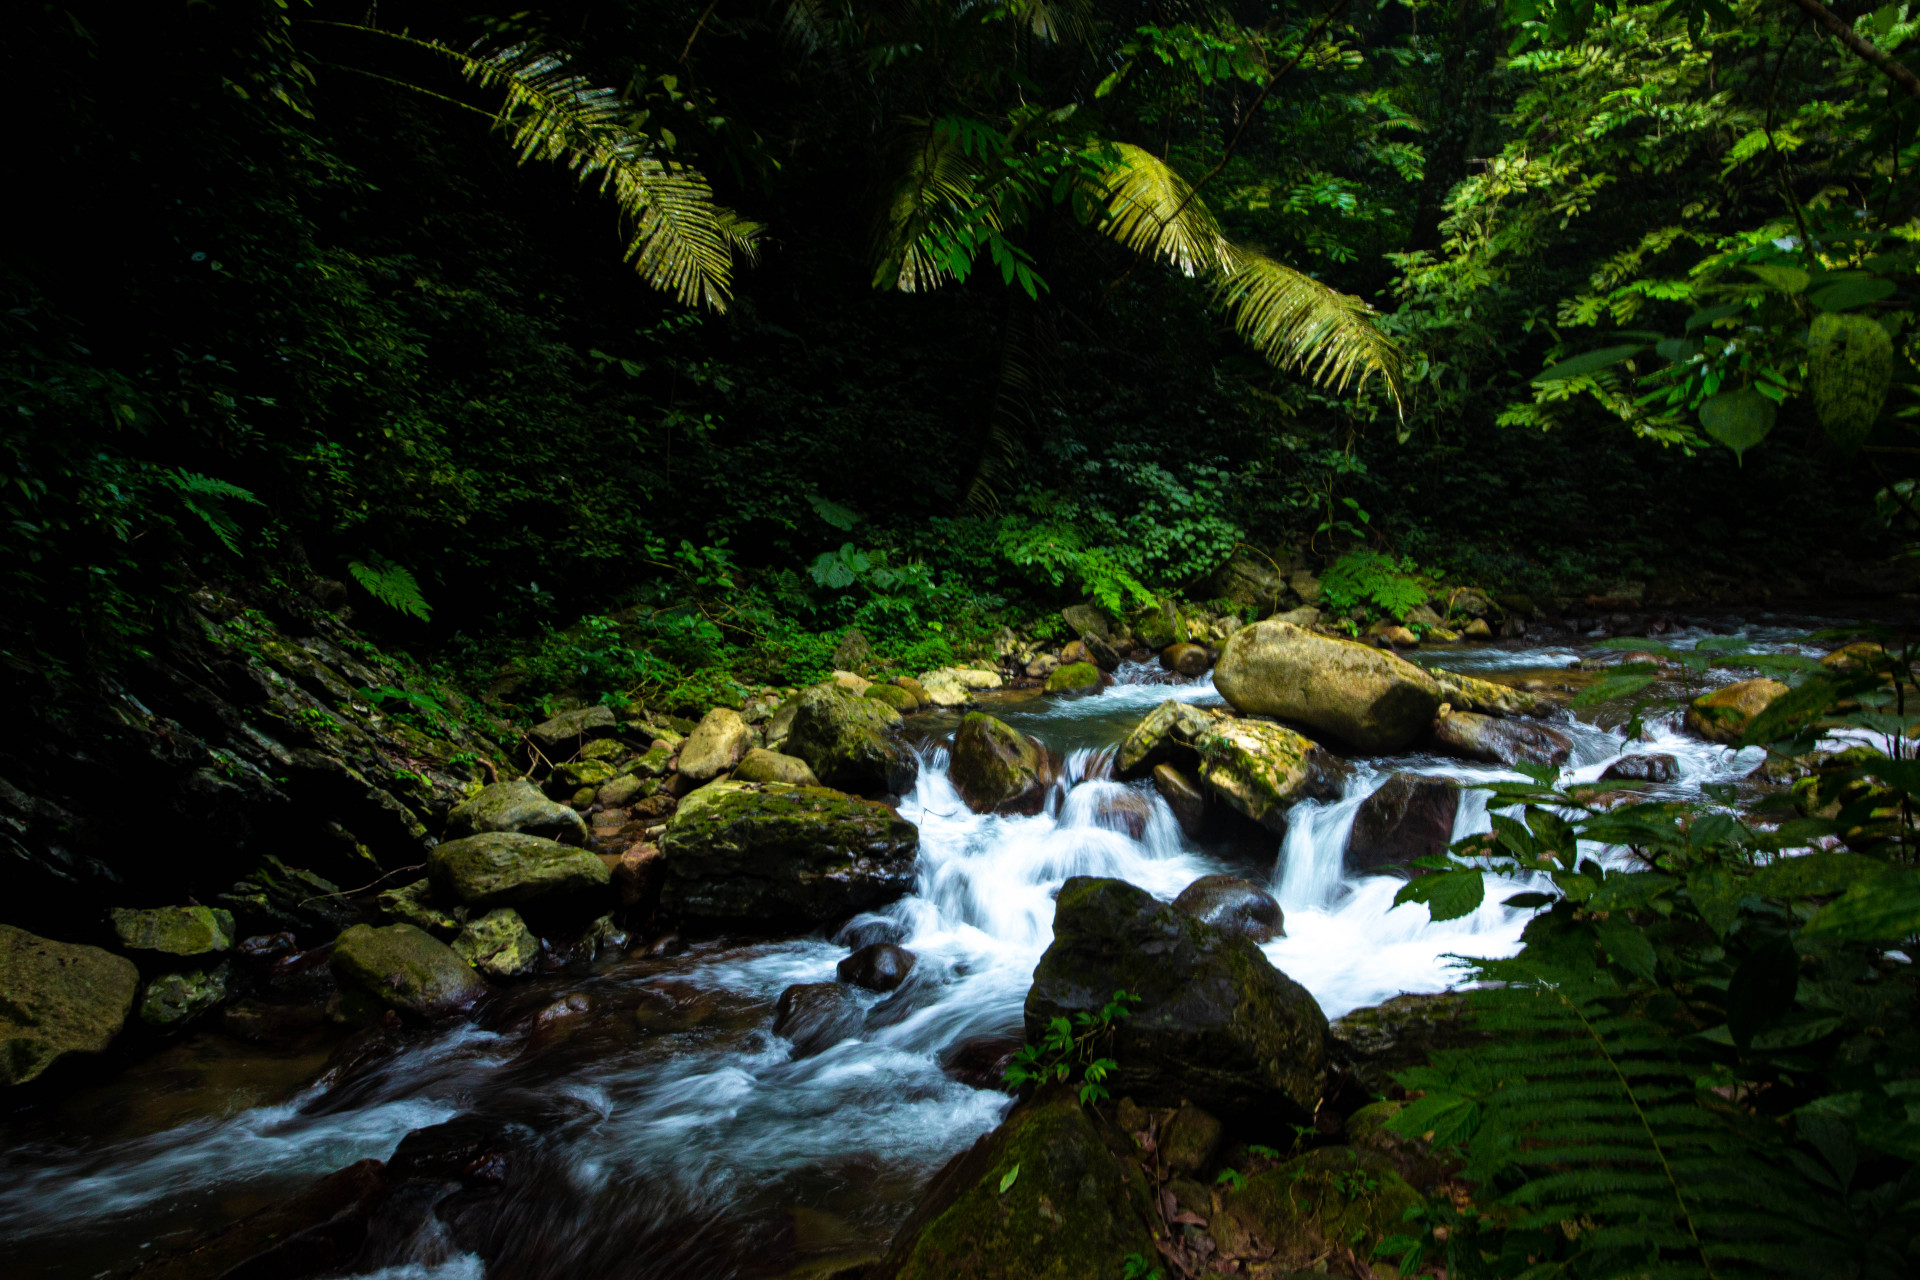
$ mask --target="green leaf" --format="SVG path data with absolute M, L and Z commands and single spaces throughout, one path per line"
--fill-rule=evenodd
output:
M 1409 902 L 1428 904 L 1431 920 L 1438 922 L 1463 917 L 1478 909 L 1484 899 L 1484 873 L 1477 868 L 1432 873 L 1412 879 L 1396 894 L 1394 906 Z
M 1763 265 L 1744 268 L 1771 288 L 1790 295 L 1801 293 L 1806 289 L 1811 281 L 1809 273 L 1799 268 Z
M 1675 363 L 1680 363 L 1690 359 L 1699 352 L 1699 343 L 1687 338 L 1669 338 L 1657 343 L 1655 349 L 1660 356 Z
M 1839 699 L 1843 691 L 1839 683 L 1827 678 L 1815 677 L 1775 698 L 1746 727 L 1738 741 L 1741 746 L 1764 745 L 1790 736 L 1798 728 L 1822 715 Z
M 1647 688 L 1653 681 L 1654 677 L 1650 675 L 1624 675 L 1605 678 L 1583 689 L 1569 704 L 1575 707 L 1584 707 L 1635 695 Z
M 1614 962 L 1639 977 L 1651 981 L 1655 974 L 1657 959 L 1655 950 L 1643 931 L 1622 914 L 1614 914 L 1597 923 L 1596 930 L 1602 945 Z
M 424 599 L 416 580 L 408 569 L 377 555 L 370 555 L 369 562 L 349 561 L 348 571 L 370 595 L 389 607 L 423 621 L 429 620 L 430 607 Z
M 1755 894 L 1788 899 L 1844 893 L 1857 884 L 1884 874 L 1887 868 L 1884 862 L 1855 853 L 1832 851 L 1783 858 L 1757 871 L 1749 881 L 1749 891 Z
M 1741 964 L 1729 983 L 1727 998 L 1727 1025 L 1734 1043 L 1743 1049 L 1749 1046 L 1757 1032 L 1790 1010 L 1797 990 L 1799 959 L 1791 943 L 1784 938 L 1777 938 L 1751 952 Z
M 832 527 L 845 531 L 851 530 L 861 519 L 859 514 L 846 507 L 817 496 L 810 498 L 810 504 L 820 519 Z
M 1632 344 L 1604 348 L 1567 359 L 1534 376 L 1531 381 L 1536 385 L 1588 375 L 1624 361 L 1646 350 L 1645 344 Z
M 1847 893 L 1818 912 L 1802 930 L 1803 936 L 1866 942 L 1901 940 L 1920 932 L 1920 871 L 1898 868 L 1873 879 L 1855 884 Z
M 1703 402 L 1699 410 L 1701 422 L 1708 435 L 1732 450 L 1737 458 L 1771 432 L 1778 407 L 1758 390 L 1749 387 L 1738 391 L 1723 392 Z
M 999 1183 L 999 1192 L 1002 1196 L 1014 1185 L 1021 1171 L 1021 1166 L 1016 1163 L 1001 1179 Z
M 1822 311 L 1833 312 L 1843 311 L 1881 300 L 1896 292 L 1896 285 L 1888 279 L 1869 279 L 1844 281 L 1819 289 L 1809 296 L 1809 301 Z
M 1747 309 L 1745 304 L 1737 303 L 1716 306 L 1699 310 L 1686 321 L 1685 330 L 1690 333 L 1700 327 L 1709 326 L 1721 320 L 1729 319 L 1737 316 Z
M 1738 919 L 1740 902 L 1748 894 L 1744 882 L 1723 866 L 1709 866 L 1688 877 L 1687 894 L 1704 920 L 1720 935 L 1724 936 Z

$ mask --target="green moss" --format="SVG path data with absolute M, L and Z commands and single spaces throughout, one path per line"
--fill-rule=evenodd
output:
M 1044 688 L 1048 694 L 1073 692 L 1097 686 L 1100 681 L 1100 670 L 1095 664 L 1082 662 L 1068 664 L 1057 668 L 1047 676 Z
M 132 951 L 153 951 L 176 956 L 194 956 L 227 950 L 232 946 L 236 923 L 230 912 L 203 906 L 183 906 L 141 910 L 116 908 L 108 912 L 120 945 Z
M 1275 724 L 1246 720 L 1225 720 L 1211 725 L 1193 743 L 1201 759 L 1201 777 L 1223 801 L 1250 819 L 1263 822 L 1281 819 L 1310 778 L 1305 756 L 1316 744 L 1299 734 Z
M 874 684 L 865 691 L 864 697 L 884 703 L 899 713 L 905 714 L 914 711 L 919 704 L 914 695 L 903 687 L 891 684 Z
M 1421 1197 L 1399 1176 L 1387 1159 L 1375 1152 L 1348 1147 L 1324 1147 L 1247 1179 L 1239 1190 L 1226 1193 L 1209 1227 L 1224 1253 L 1244 1255 L 1262 1246 L 1274 1248 L 1273 1262 L 1275 1274 L 1310 1265 L 1331 1250 L 1351 1247 L 1357 1257 L 1368 1258 L 1377 1241 L 1401 1232 L 1404 1211 L 1421 1203 Z M 1395 1274 L 1390 1263 L 1373 1262 L 1376 1273 Z

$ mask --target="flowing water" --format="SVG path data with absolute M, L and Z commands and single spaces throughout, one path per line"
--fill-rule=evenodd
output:
M 516 1157 L 538 1173 L 512 1179 L 459 1238 L 492 1259 L 491 1269 L 426 1213 L 413 1228 L 388 1233 L 358 1272 L 388 1277 L 779 1275 L 811 1259 L 855 1258 L 882 1246 L 934 1169 L 997 1124 L 1008 1098 L 952 1079 L 942 1062 L 973 1037 L 1019 1037 L 1023 996 L 1051 934 L 1052 894 L 1070 875 L 1116 876 L 1169 899 L 1198 876 L 1223 871 L 1269 880 L 1284 909 L 1286 936 L 1265 946 L 1273 963 L 1312 991 L 1330 1018 L 1403 992 L 1441 991 L 1455 979 L 1449 957 L 1511 954 L 1527 918 L 1494 889 L 1471 917 L 1435 925 L 1422 907 L 1391 909 L 1397 878 L 1345 874 L 1342 855 L 1357 806 L 1395 770 L 1477 781 L 1514 774 L 1430 756 L 1355 760 L 1342 799 L 1296 805 L 1278 857 L 1191 843 L 1149 785 L 1107 779 L 1107 754 L 1150 707 L 1169 697 L 1219 705 L 1210 680 L 1168 686 L 1156 669 L 1136 667 L 1104 694 L 1070 700 L 991 694 L 989 709 L 1066 757 L 1064 774 L 1037 817 L 986 817 L 969 812 L 951 787 L 939 735 L 953 722 L 925 721 L 920 780 L 900 811 L 921 828 L 918 886 L 908 898 L 826 936 L 744 945 L 710 941 L 672 958 L 623 958 L 588 975 L 549 978 L 505 990 L 474 1023 L 446 1030 L 372 1033 L 333 1050 L 237 1053 L 207 1032 L 63 1106 L 10 1118 L 0 1130 L 0 1239 L 14 1276 L 76 1277 L 112 1274 L 364 1158 L 388 1158 L 407 1132 L 462 1116 L 520 1136 Z M 804 1059 L 771 1032 L 772 1004 L 790 983 L 830 981 L 850 942 L 896 939 L 920 957 L 908 984 L 888 996 L 861 993 L 867 1023 L 859 1036 Z M 1758 762 L 1654 726 L 1631 750 L 1668 752 L 1680 762 L 1673 795 L 1743 775 Z M 1481 671 L 1566 668 L 1580 658 L 1577 648 L 1482 648 L 1447 653 L 1446 665 Z M 1572 778 L 1591 781 L 1628 747 L 1614 731 L 1575 722 Z M 1454 836 L 1488 829 L 1485 792 L 1465 793 Z

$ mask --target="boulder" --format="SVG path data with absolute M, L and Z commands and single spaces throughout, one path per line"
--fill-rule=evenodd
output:
M 978 813 L 1038 813 L 1043 804 L 1052 772 L 1045 748 L 997 718 L 976 711 L 963 717 L 951 750 L 950 780 L 969 808 Z
M 174 1030 L 222 1003 L 227 997 L 228 966 L 222 964 L 212 969 L 162 974 L 149 983 L 142 994 L 138 1007 L 138 1015 L 143 1023 L 160 1030 Z
M 1219 1210 L 1210 1218 L 1207 1229 L 1223 1255 L 1268 1257 L 1276 1277 L 1307 1268 L 1337 1251 L 1350 1250 L 1356 1258 L 1369 1258 L 1380 1241 L 1405 1232 L 1403 1217 L 1423 1203 L 1421 1197 L 1400 1177 L 1389 1160 L 1376 1152 L 1341 1146 L 1317 1148 L 1278 1167 L 1259 1172 L 1221 1193 Z
M 733 925 L 812 927 L 896 900 L 913 886 L 919 831 L 885 805 L 821 788 L 730 782 L 713 783 L 683 799 L 659 844 L 662 856 L 660 910 L 672 917 Z
M 435 936 L 449 941 L 458 934 L 464 922 L 465 908 L 456 908 L 458 915 L 443 909 L 432 901 L 432 888 L 430 880 L 422 879 L 407 885 L 383 891 L 376 896 L 376 905 L 383 919 L 411 924 Z
M 1761 678 L 1728 685 L 1696 697 L 1689 706 L 1685 716 L 1685 727 L 1708 741 L 1726 744 L 1736 743 L 1753 719 L 1775 699 L 1788 691 L 1785 684 L 1771 679 Z
M 1116 624 L 1106 610 L 1095 604 L 1088 603 L 1066 607 L 1061 610 L 1061 617 L 1074 634 L 1083 636 L 1091 634 L 1110 642 L 1114 639 L 1117 633 Z
M 583 759 L 556 766 L 544 783 L 549 792 L 558 796 L 570 796 L 583 789 L 591 792 L 615 777 L 618 771 L 613 765 L 603 760 Z
M 64 1054 L 102 1052 L 122 1027 L 140 986 L 134 963 L 96 947 L 52 941 L 12 926 L 0 925 L 0 1084 L 21 1084 L 36 1078 Z
M 486 993 L 487 983 L 451 947 L 409 924 L 396 924 L 378 928 L 362 924 L 346 929 L 336 941 L 329 964 L 342 983 L 375 1002 L 423 1018 L 451 1016 L 466 1011 Z
M 1249 937 L 1203 922 L 1122 881 L 1075 876 L 1064 884 L 1057 897 L 1053 941 L 1036 968 L 1024 1009 L 1028 1041 L 1038 1043 L 1051 1019 L 1099 1011 L 1119 989 L 1141 997 L 1131 1016 L 1117 1023 L 1108 1055 L 1118 1061 L 1106 1084 L 1115 1096 L 1131 1096 L 1145 1105 L 1176 1105 L 1186 1099 L 1224 1118 L 1247 1117 L 1256 1121 L 1306 1122 L 1319 1102 L 1327 1053 L 1327 1020 L 1309 992 L 1273 967 Z
M 1003 682 L 997 674 L 966 667 L 946 667 L 922 673 L 918 678 L 919 688 L 916 692 L 924 695 L 924 700 L 934 706 L 947 707 L 963 706 L 972 701 L 975 692 L 1000 687 Z
M 1230 875 L 1216 874 L 1201 877 L 1187 887 L 1173 901 L 1174 908 L 1206 923 L 1230 932 L 1242 934 L 1258 944 L 1285 936 L 1283 913 L 1279 903 L 1267 890 L 1248 880 Z
M 1354 1010 L 1333 1023 L 1331 1050 L 1336 1071 L 1355 1082 L 1362 1095 L 1402 1096 L 1403 1091 L 1392 1076 L 1411 1067 L 1425 1065 L 1435 1049 L 1465 1047 L 1485 1038 L 1485 1033 L 1475 1029 L 1465 998 L 1458 992 L 1402 994 L 1375 1006 Z
M 930 698 L 921 682 L 912 676 L 901 675 L 894 677 L 891 683 L 913 695 L 918 706 L 930 705 Z
M 1556 767 L 1565 763 L 1571 754 L 1572 742 L 1565 734 L 1541 724 L 1494 717 L 1472 712 L 1449 711 L 1435 718 L 1429 733 L 1429 741 L 1435 750 L 1468 759 L 1510 766 L 1520 762 Z
M 503 906 L 465 924 L 451 945 L 454 952 L 480 972 L 496 978 L 510 978 L 527 972 L 539 957 L 540 945 L 518 912 Z
M 888 992 L 898 988 L 914 968 L 917 958 L 914 953 L 895 944 L 882 942 L 863 947 L 838 963 L 835 973 L 840 981 L 878 992 Z
M 449 838 L 492 832 L 517 832 L 575 845 L 584 845 L 588 834 L 586 823 L 576 811 L 550 799 L 533 783 L 522 779 L 489 785 L 448 813 L 446 828 Z
M 1393 774 L 1380 788 L 1362 802 L 1354 820 L 1346 853 L 1346 864 L 1351 871 L 1366 872 L 1387 866 L 1408 864 L 1418 858 L 1442 852 L 1449 846 L 1459 801 L 1459 785 L 1450 780 L 1401 772 Z
M 794 1058 L 811 1056 L 859 1033 L 864 1017 L 862 1009 L 842 985 L 830 983 L 793 984 L 784 990 L 777 1001 L 773 1032 L 792 1041 Z
M 917 772 L 917 760 L 894 736 L 903 724 L 899 713 L 881 702 L 854 696 L 833 686 L 815 686 L 802 693 L 783 747 L 785 753 L 803 759 L 823 786 L 856 793 L 888 792 L 903 793 L 911 788 Z
M 1399 625 L 1383 625 L 1370 632 L 1377 643 L 1396 649 L 1418 647 L 1419 637 L 1407 627 Z
M 1185 677 L 1196 678 L 1204 674 L 1213 665 L 1211 655 L 1205 646 L 1187 642 L 1178 642 L 1167 647 L 1161 652 L 1160 661 L 1163 667 Z
M 1050 694 L 1062 694 L 1100 688 L 1101 672 L 1097 666 L 1089 662 L 1076 662 L 1059 666 L 1048 675 L 1044 684 L 1044 691 Z
M 1218 799 L 1248 818 L 1272 830 L 1284 832 L 1288 807 L 1316 790 L 1317 773 L 1308 757 L 1317 744 L 1282 726 L 1262 721 L 1222 719 L 1210 725 L 1195 741 L 1201 779 Z
M 1206 828 L 1209 808 L 1207 795 L 1188 775 L 1170 764 L 1161 764 L 1154 767 L 1152 774 L 1155 788 L 1166 802 L 1183 830 L 1190 837 L 1197 839 Z
M 1120 653 L 1105 639 L 1097 634 L 1089 632 L 1081 638 L 1080 642 L 1089 658 L 1103 671 L 1110 672 L 1116 671 L 1121 662 Z
M 118 942 L 123 949 L 169 956 L 190 957 L 230 950 L 234 942 L 235 924 L 231 911 L 202 906 L 177 906 L 151 909 L 113 908 L 108 914 Z
M 1298 723 L 1362 752 L 1386 752 L 1405 748 L 1427 729 L 1444 698 L 1430 675 L 1403 659 L 1361 643 L 1317 635 L 1286 622 L 1271 620 L 1240 629 L 1228 643 L 1215 667 L 1214 683 L 1226 699 L 1243 713 L 1269 715 Z
M 582 759 L 602 760 L 612 764 L 632 754 L 631 749 L 623 742 L 614 738 L 593 740 L 582 748 L 579 754 Z
M 1171 602 L 1162 603 L 1136 612 L 1131 619 L 1132 628 L 1140 644 L 1154 650 L 1162 650 L 1184 637 L 1177 611 Z
M 1129 734 L 1120 747 L 1115 759 L 1115 773 L 1122 778 L 1135 778 L 1151 772 L 1156 765 L 1166 762 L 1188 765 L 1198 762 L 1194 742 L 1220 718 L 1218 713 L 1170 698 L 1156 706 Z
M 1547 715 L 1554 711 L 1557 705 L 1551 697 L 1451 671 L 1436 669 L 1426 673 L 1439 689 L 1444 699 L 1454 710 L 1506 717 Z
M 639 909 L 642 915 L 650 914 L 656 905 L 664 858 L 656 844 L 641 843 L 633 846 L 618 856 L 611 868 L 612 884 L 618 904 L 622 909 Z
M 751 731 L 737 711 L 726 707 L 715 707 L 706 714 L 682 745 L 679 754 L 679 773 L 694 783 L 703 783 L 731 770 L 751 748 Z
M 1493 638 L 1493 631 L 1486 619 L 1477 617 L 1472 619 L 1463 626 L 1459 633 L 1463 639 L 1476 640 L 1489 640 Z
M 779 753 L 762 748 L 753 748 L 747 752 L 733 771 L 731 779 L 741 782 L 779 782 L 799 786 L 818 786 L 819 782 L 805 760 L 796 756 Z
M 439 845 L 427 855 L 428 878 L 440 900 L 465 906 L 472 915 L 502 907 L 538 907 L 551 913 L 596 915 L 603 911 L 611 873 L 594 854 L 550 840 L 518 833 L 499 832 L 477 835 Z
M 1209 1167 L 1223 1135 L 1223 1126 L 1217 1118 L 1200 1108 L 1187 1104 L 1177 1109 L 1161 1132 L 1157 1146 L 1162 1159 L 1173 1172 L 1190 1176 L 1199 1174 Z
M 860 675 L 851 671 L 835 669 L 830 676 L 832 684 L 857 696 L 864 696 L 873 683 Z
M 648 779 L 659 778 L 667 773 L 674 761 L 674 747 L 664 742 L 655 742 L 648 750 L 628 766 L 628 772 L 635 776 Z M 544 834 L 537 831 L 530 831 L 529 834 Z M 549 838 L 562 839 L 558 835 Z
M 1092 822 L 1095 827 L 1120 833 L 1134 840 L 1142 839 L 1152 816 L 1151 800 L 1141 791 L 1109 782 L 1096 783 L 1091 796 Z
M 1243 551 L 1233 556 L 1216 570 L 1210 583 L 1212 597 L 1255 608 L 1262 616 L 1274 613 L 1290 591 L 1274 562 L 1265 556 Z
M 1000 1126 L 940 1171 L 867 1280 L 1093 1280 L 1129 1274 L 1129 1257 L 1155 1258 L 1144 1179 L 1117 1157 L 1100 1129 L 1097 1114 L 1060 1088 L 1015 1109 Z
M 864 633 L 857 628 L 850 628 L 837 643 L 832 656 L 833 668 L 864 676 L 868 668 L 872 655 L 871 645 Z
M 895 684 L 876 684 L 870 686 L 863 696 L 883 703 L 902 715 L 915 711 L 920 703 L 911 692 Z
M 1268 620 L 1288 623 L 1304 629 L 1312 629 L 1321 626 L 1323 616 L 1320 610 L 1312 605 L 1305 605 L 1282 613 L 1276 613 Z
M 1627 755 L 1609 765 L 1601 774 L 1602 781 L 1631 781 L 1653 783 L 1665 783 L 1674 781 L 1679 773 L 1677 760 L 1673 755 L 1662 753 Z
M 560 714 L 528 731 L 527 738 L 551 761 L 562 760 L 576 753 L 586 741 L 612 736 L 618 724 L 612 710 L 604 706 L 594 706 Z
M 1024 669 L 1025 676 L 1035 679 L 1044 679 L 1061 664 L 1058 656 L 1050 654 L 1040 654 L 1027 663 Z
M 648 781 L 632 774 L 626 774 L 617 777 L 601 786 L 595 794 L 595 801 L 604 810 L 625 808 L 648 787 Z
M 1860 641 L 1848 645 L 1829 653 L 1820 659 L 1820 664 L 1836 674 L 1847 675 L 1868 672 L 1884 667 L 1889 660 L 1886 650 L 1879 644 L 1871 641 Z

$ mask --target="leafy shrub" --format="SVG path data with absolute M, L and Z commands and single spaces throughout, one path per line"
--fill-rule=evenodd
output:
M 1344 614 L 1358 605 L 1366 605 L 1399 621 L 1411 610 L 1426 602 L 1427 591 L 1417 576 L 1417 567 L 1409 558 L 1396 559 L 1372 550 L 1361 549 L 1348 552 L 1327 569 L 1320 579 L 1324 601 L 1333 611 Z

